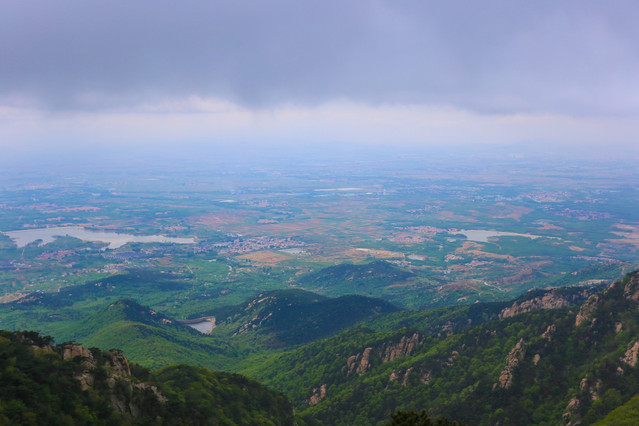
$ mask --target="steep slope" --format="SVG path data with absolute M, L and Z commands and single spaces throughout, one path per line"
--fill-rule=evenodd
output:
M 300 290 L 276 290 L 262 293 L 240 306 L 227 308 L 213 312 L 217 325 L 211 336 L 221 336 L 234 337 L 244 341 L 259 341 L 270 347 L 297 345 L 329 336 L 348 328 L 363 320 L 399 310 L 391 304 L 382 300 L 361 296 L 350 295 L 337 298 L 328 298 L 312 293 Z
M 205 425 L 211 424 L 220 425 L 248 424 L 261 425 L 294 425 L 295 421 L 292 407 L 283 395 L 267 389 L 254 381 L 238 375 L 212 372 L 203 368 L 184 366 L 171 366 L 153 373 L 139 366 L 133 365 L 117 350 L 105 352 L 95 349 L 88 349 L 76 344 L 53 345 L 50 339 L 33 332 L 0 332 L 0 424 L 150 424 L 183 425 L 188 418 L 188 424 Z
M 541 309 L 554 309 L 582 304 L 588 297 L 603 290 L 605 285 L 586 287 L 569 287 L 550 289 L 540 289 L 532 290 L 512 301 L 504 302 L 477 303 L 470 305 L 455 306 L 418 310 L 405 310 L 377 317 L 366 321 L 366 326 L 378 331 L 391 331 L 406 327 L 418 328 L 429 334 L 438 334 L 447 335 L 460 332 L 464 329 L 491 321 Z
M 326 424 L 373 424 L 384 421 L 393 410 L 426 410 L 430 414 L 472 424 L 587 424 L 598 420 L 639 392 L 639 273 L 633 273 L 589 298 L 581 307 L 569 304 L 581 302 L 588 294 L 582 290 L 532 293 L 517 302 L 492 307 L 491 320 L 463 327 L 463 315 L 459 315 L 460 327 L 451 327 L 445 332 L 416 327 L 384 332 L 363 328 L 350 330 L 328 339 L 312 343 L 243 369 L 245 373 L 286 392 L 303 415 Z M 389 316 L 405 315 L 401 312 Z
M 200 333 L 187 326 L 153 311 L 130 299 L 122 299 L 107 306 L 77 323 L 60 330 L 58 339 L 79 341 L 86 345 L 107 349 L 118 347 L 132 360 L 151 368 L 156 368 L 177 363 L 186 363 L 215 368 L 221 368 L 238 356 L 238 348 L 226 342 Z
M 616 408 L 612 411 L 603 419 L 595 424 L 597 426 L 634 426 L 639 424 L 639 395 L 636 395 L 624 404 Z

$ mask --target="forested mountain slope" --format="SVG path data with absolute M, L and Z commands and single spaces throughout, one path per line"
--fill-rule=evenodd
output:
M 303 416 L 327 424 L 382 424 L 391 412 L 399 409 L 426 410 L 430 414 L 470 424 L 575 424 L 596 422 L 639 391 L 639 370 L 637 365 L 639 342 L 639 273 L 633 273 L 589 298 L 580 306 L 561 302 L 545 304 L 539 303 L 548 293 L 530 294 L 520 302 L 493 308 L 495 319 L 475 326 L 430 330 L 419 326 L 419 321 L 413 322 L 414 326 L 392 331 L 376 331 L 370 328 L 356 328 L 325 340 L 314 342 L 243 369 L 244 373 L 287 393 Z
M 268 389 L 254 381 L 235 374 L 217 373 L 201 368 L 182 365 L 168 367 L 152 372 L 138 365 L 132 365 L 117 349 L 106 352 L 70 343 L 57 345 L 52 344 L 51 339 L 32 332 L 0 332 L 0 424 L 105 424 L 224 425 L 296 425 L 292 406 L 283 395 Z
M 330 298 L 300 290 L 276 290 L 262 293 L 241 305 L 217 310 L 211 313 L 216 319 L 216 328 L 211 332 L 212 336 L 224 336 L 250 342 L 258 342 L 269 347 L 279 347 L 303 344 L 326 337 L 353 326 L 363 320 L 368 320 L 400 309 L 387 302 L 379 299 L 355 295 L 349 295 L 336 298 Z

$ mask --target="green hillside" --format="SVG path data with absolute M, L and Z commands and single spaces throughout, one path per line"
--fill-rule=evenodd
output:
M 78 322 L 59 330 L 59 339 L 78 341 L 85 345 L 98 347 L 104 349 L 119 348 L 132 360 L 151 368 L 157 368 L 178 363 L 187 363 L 218 369 L 235 360 L 240 355 L 237 347 L 229 343 L 198 332 L 187 326 L 153 311 L 129 299 L 123 299 L 113 303 Z
M 639 371 L 636 366 L 639 343 L 639 274 L 635 273 L 608 287 L 604 292 L 591 296 L 581 307 L 568 304 L 551 309 L 530 302 L 549 293 L 532 293 L 522 300 L 511 316 L 457 328 L 453 325 L 446 330 L 415 327 L 380 332 L 369 328 L 355 328 L 328 339 L 311 343 L 245 368 L 244 373 L 287 393 L 302 415 L 325 424 L 382 424 L 394 410 L 426 410 L 430 414 L 472 424 L 557 424 L 567 422 L 588 424 L 598 420 L 639 392 Z M 497 317 L 506 315 L 504 309 L 513 305 L 502 306 L 498 313 L 495 304 L 487 305 Z M 573 300 L 584 300 L 583 289 L 577 289 Z M 551 305 L 561 299 L 547 297 Z M 407 314 L 400 312 L 389 316 L 400 317 Z M 381 317 L 374 321 L 381 322 L 386 318 Z
M 612 411 L 602 420 L 594 424 L 597 426 L 636 426 L 639 422 L 639 395 L 636 395 L 627 402 L 621 406 L 616 408 Z
M 351 294 L 365 294 L 371 296 L 378 297 L 384 294 L 384 290 L 390 285 L 403 282 L 415 275 L 413 273 L 402 269 L 385 261 L 380 260 L 364 264 L 341 264 L 332 266 L 304 275 L 297 280 L 295 284 L 302 288 L 336 296 Z
M 292 407 L 283 395 L 268 389 L 254 381 L 235 374 L 217 373 L 201 368 L 182 365 L 169 367 L 153 372 L 137 365 L 132 365 L 117 351 L 102 352 L 96 349 L 89 350 L 74 344 L 51 345 L 51 339 L 32 332 L 0 332 L 0 424 L 49 425 L 146 425 L 151 424 L 174 425 L 296 425 Z
M 0 326 L 6 329 L 28 329 L 37 330 L 47 334 L 59 336 L 68 325 L 72 326 L 107 305 L 124 298 L 134 299 L 148 306 L 162 305 L 169 302 L 174 304 L 179 294 L 187 292 L 192 286 L 187 277 L 154 269 L 137 269 L 133 268 L 98 280 L 89 281 L 83 284 L 61 288 L 56 292 L 47 293 L 41 292 L 34 292 L 12 302 L 0 305 Z
M 443 417 L 466 424 L 591 424 L 598 421 L 610 424 L 635 416 L 631 396 L 639 394 L 639 271 L 609 286 L 589 286 L 534 290 L 510 302 L 480 303 L 423 310 L 401 310 L 382 300 L 359 296 L 328 297 L 300 290 L 266 291 L 240 305 L 201 311 L 202 315 L 216 316 L 216 326 L 211 335 L 202 334 L 164 314 L 129 299 L 115 300 L 72 321 L 58 321 L 57 341 L 72 340 L 103 349 L 120 348 L 129 359 L 157 371 L 140 370 L 140 380 L 162 383 L 166 394 L 195 394 L 198 401 L 211 399 L 208 389 L 180 379 L 194 375 L 214 387 L 226 380 L 195 367 L 176 367 L 172 364 L 183 363 L 241 373 L 284 393 L 307 424 L 386 424 L 394 411 L 417 414 L 424 410 L 434 418 Z M 34 297 L 31 305 L 24 300 L 17 305 L 22 312 L 42 312 L 44 299 Z M 208 407 L 184 399 L 189 411 L 212 415 Z M 233 393 L 231 399 L 250 405 L 255 398 Z M 88 306 L 90 295 L 82 303 Z
M 300 290 L 275 290 L 262 293 L 240 306 L 213 311 L 217 325 L 211 336 L 225 336 L 246 341 L 258 341 L 270 347 L 297 345 L 326 337 L 353 326 L 361 321 L 399 310 L 389 303 L 379 299 L 353 295 L 331 298 Z

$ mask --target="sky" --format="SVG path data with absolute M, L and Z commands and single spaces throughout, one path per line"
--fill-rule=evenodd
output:
M 490 1 L 366 0 L 350 1 L 172 1 L 0 0 L 0 147 L 6 156 L 28 157 L 39 153 L 102 152 L 110 150 L 176 150 L 186 147 L 209 150 L 255 146 L 267 149 L 354 147 L 360 149 L 379 147 L 410 149 L 464 146 L 539 146 L 548 149 L 588 149 L 621 155 L 639 155 L 639 12 L 637 1 Z

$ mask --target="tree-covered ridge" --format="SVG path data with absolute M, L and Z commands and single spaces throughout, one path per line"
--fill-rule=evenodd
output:
M 386 261 L 379 260 L 364 264 L 353 264 L 345 263 L 331 266 L 312 272 L 301 277 L 295 283 L 302 288 L 332 295 L 365 294 L 369 296 L 379 297 L 384 294 L 384 289 L 394 284 L 404 282 L 415 275 L 411 272 L 400 268 Z
M 333 335 L 338 332 L 353 326 L 359 322 L 399 310 L 394 306 L 384 300 L 355 295 L 342 296 L 337 298 L 329 298 L 300 290 L 277 290 L 262 293 L 239 306 L 212 312 L 216 319 L 216 327 L 211 334 L 215 336 L 223 336 L 253 342 L 257 341 L 270 347 L 298 345 Z
M 497 319 L 507 304 L 499 309 L 491 304 L 492 320 L 458 329 L 450 328 L 447 333 L 420 328 L 420 321 L 413 322 L 414 327 L 388 331 L 376 331 L 369 328 L 357 328 L 279 355 L 243 370 L 248 374 L 287 393 L 303 416 L 328 424 L 382 424 L 394 410 L 426 410 L 429 414 L 471 424 L 588 424 L 598 420 L 639 392 L 639 274 L 634 273 L 608 287 L 605 291 L 591 296 L 582 306 L 569 305 L 553 309 L 539 309 Z M 534 293 L 519 302 L 534 300 L 541 295 Z M 453 311 L 449 313 L 468 318 L 468 312 Z M 401 312 L 389 316 L 401 318 Z
M 152 310 L 130 299 L 122 299 L 110 304 L 85 318 L 81 322 L 75 323 L 61 330 L 61 337 L 82 342 L 83 344 L 106 349 L 115 347 L 119 348 L 131 359 L 150 368 L 158 368 L 179 363 L 193 364 L 218 369 L 235 360 L 239 355 L 240 349 L 231 343 L 201 333 L 173 319 Z
M 205 369 L 183 365 L 167 367 L 153 373 L 138 365 L 130 365 L 119 351 L 104 352 L 97 349 L 86 349 L 73 343 L 57 345 L 52 344 L 51 338 L 41 336 L 33 332 L 0 332 L 0 424 L 41 424 L 61 425 L 88 424 L 105 425 L 138 424 L 189 425 L 291 425 L 296 424 L 291 404 L 282 394 L 269 390 L 254 381 L 238 375 L 226 373 L 215 373 Z

